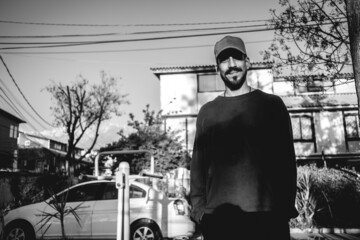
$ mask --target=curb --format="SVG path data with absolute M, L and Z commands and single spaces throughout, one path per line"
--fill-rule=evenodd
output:
M 360 234 L 360 228 L 311 228 L 305 229 L 291 228 L 290 231 L 290 233 L 325 233 L 325 234 L 330 233 L 335 233 L 340 234 L 338 233 L 353 234 Z

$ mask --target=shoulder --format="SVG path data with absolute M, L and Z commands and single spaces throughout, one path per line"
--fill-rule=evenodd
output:
M 284 105 L 284 103 L 281 97 L 277 95 L 269 93 L 264 92 L 260 90 L 257 90 L 258 94 L 264 101 L 274 104 Z
M 257 93 L 260 104 L 264 107 L 269 111 L 274 112 L 287 112 L 287 108 L 283 100 L 280 96 L 271 93 L 267 93 L 260 90 L 258 90 Z
M 201 107 L 199 111 L 199 115 L 202 114 L 209 112 L 211 112 L 215 109 L 217 108 L 217 102 L 219 97 L 216 97 L 216 98 L 208 102 L 207 102 Z

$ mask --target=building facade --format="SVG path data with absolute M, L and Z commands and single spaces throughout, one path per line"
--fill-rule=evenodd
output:
M 360 165 L 360 143 L 359 124 L 357 100 L 353 78 L 351 74 L 344 74 L 334 81 L 322 75 L 310 76 L 282 76 L 274 77 L 271 63 L 252 63 L 252 67 L 249 71 L 247 81 L 251 87 L 280 96 L 287 107 L 291 118 L 294 137 L 294 145 L 298 163 L 316 162 L 321 164 L 340 165 L 358 169 Z M 160 100 L 166 129 L 177 130 L 184 143 L 184 147 L 191 151 L 193 146 L 196 127 L 196 118 L 199 110 L 203 104 L 222 94 L 225 88 L 221 78 L 217 73 L 214 65 L 201 66 L 152 68 L 153 73 L 160 79 Z
M 17 167 L 18 147 L 17 142 L 19 131 L 19 124 L 26 122 L 18 117 L 0 108 L 0 169 L 16 169 Z
M 66 158 L 67 148 L 67 144 L 46 137 L 20 132 L 20 133 L 18 142 L 19 146 L 19 169 L 35 173 L 66 174 L 66 169 L 68 169 L 69 164 Z M 76 156 L 79 157 L 83 149 L 79 148 L 76 148 Z M 77 163 L 79 168 L 81 163 Z M 89 163 L 84 161 L 84 163 L 90 164 Z

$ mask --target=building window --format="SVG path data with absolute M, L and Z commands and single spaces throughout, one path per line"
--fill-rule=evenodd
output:
M 9 137 L 12 138 L 13 138 L 13 132 L 14 126 L 12 125 L 10 125 L 10 133 Z
M 308 79 L 304 79 L 301 81 L 294 81 L 294 85 L 296 88 L 296 92 L 297 94 L 301 94 L 314 93 L 312 94 L 321 93 L 334 93 L 334 82 L 331 80 L 325 79 L 321 77 L 312 77 Z
M 360 139 L 359 136 L 359 118 L 357 113 L 356 112 L 352 112 L 350 113 L 346 113 L 344 114 L 345 122 L 345 126 L 346 138 L 349 140 L 356 140 Z
M 12 125 L 10 125 L 10 132 L 9 137 L 11 138 L 15 138 L 15 140 L 18 136 L 18 126 Z
M 223 91 L 225 90 L 225 86 L 220 76 L 218 78 L 216 74 L 204 74 L 198 76 L 198 80 L 199 92 L 210 92 Z
M 293 115 L 295 116 L 291 116 L 291 118 L 293 134 L 294 141 L 301 141 L 310 142 L 314 141 L 314 133 L 313 128 L 314 130 L 313 123 L 313 117 L 310 115 Z
M 54 149 L 59 150 L 61 151 L 62 149 L 61 145 L 57 143 L 54 143 Z

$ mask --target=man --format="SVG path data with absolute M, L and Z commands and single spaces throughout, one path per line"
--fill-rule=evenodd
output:
M 289 223 L 290 218 L 297 216 L 297 212 L 295 208 L 296 182 L 296 166 L 290 117 L 284 104 L 280 97 L 251 88 L 246 81 L 247 72 L 250 67 L 250 61 L 246 53 L 244 42 L 239 37 L 227 36 L 216 43 L 214 51 L 218 70 L 226 88 L 222 94 L 202 107 L 198 115 L 196 134 L 191 165 L 191 201 L 193 206 L 192 218 L 199 223 L 205 240 L 219 239 L 285 239 L 290 240 Z

